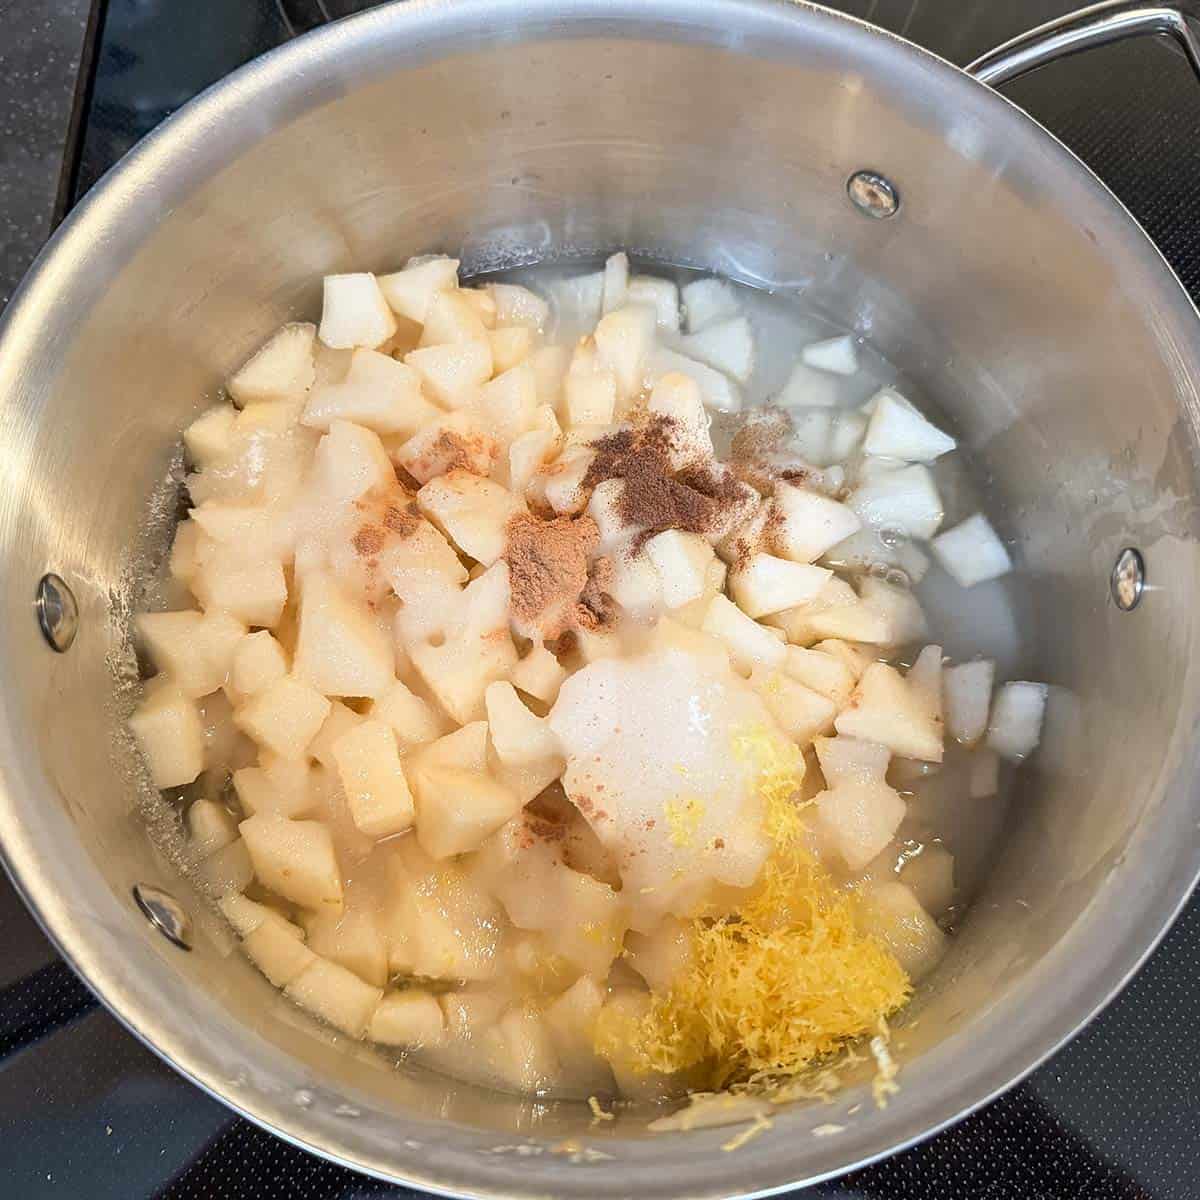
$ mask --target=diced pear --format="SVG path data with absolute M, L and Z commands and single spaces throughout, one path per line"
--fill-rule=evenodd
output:
M 372 1015 L 382 999 L 382 989 L 365 983 L 354 973 L 341 965 L 315 956 L 312 961 L 285 986 L 286 994 L 302 1007 L 335 1028 L 354 1038 L 363 1038 Z
M 941 727 L 929 714 L 924 703 L 895 668 L 883 663 L 872 663 L 864 672 L 846 709 L 838 715 L 835 724 L 838 733 L 885 745 L 895 754 L 928 762 L 941 762 L 943 755 Z
M 245 626 L 227 613 L 216 610 L 203 614 L 192 611 L 138 614 L 135 625 L 156 668 L 171 675 L 184 694 L 196 698 L 207 695 L 223 686 L 230 672 L 235 649 L 245 633 Z
M 607 312 L 597 325 L 594 335 L 600 364 L 611 368 L 616 375 L 618 397 L 622 401 L 628 401 L 640 392 L 644 383 L 648 356 L 655 343 L 656 331 L 656 316 L 654 308 L 643 305 L 628 305 Z
M 282 679 L 288 672 L 287 656 L 281 645 L 269 631 L 263 630 L 241 636 L 235 647 L 230 674 L 230 680 L 234 691 L 241 696 L 255 695 Z
M 822 636 L 814 623 L 817 617 L 829 611 L 859 605 L 858 597 L 849 583 L 835 576 L 827 581 L 817 595 L 807 604 L 766 616 L 764 620 L 767 625 L 781 629 L 789 643 L 802 646 L 817 640 Z
M 682 299 L 687 318 L 688 333 L 695 333 L 719 321 L 740 315 L 741 307 L 735 290 L 727 281 L 713 278 L 693 280 L 682 288 Z
M 811 563 L 861 527 L 860 519 L 850 508 L 819 493 L 780 480 L 775 489 L 774 502 L 779 518 L 771 532 L 773 543 L 782 556 L 798 562 Z
M 596 1051 L 594 1044 L 595 1023 L 607 993 L 592 976 L 583 975 L 546 1007 L 544 1018 L 563 1073 L 565 1086 L 590 1096 L 607 1093 L 615 1086 L 610 1069 Z
M 476 390 L 490 379 L 493 367 L 490 343 L 485 334 L 470 340 L 431 346 L 423 346 L 406 354 L 404 362 L 420 376 L 424 390 L 429 397 L 445 408 L 460 409 L 474 397 Z
M 244 938 L 265 923 L 277 924 L 292 940 L 304 941 L 304 931 L 293 923 L 284 919 L 272 908 L 249 899 L 240 893 L 235 891 L 225 894 L 218 902 L 218 906 L 239 936 Z
M 229 616 L 249 626 L 272 628 L 278 623 L 287 600 L 287 587 L 281 561 L 242 562 L 231 554 L 213 554 L 199 567 L 192 588 L 206 609 L 222 610 Z
M 367 1032 L 368 1039 L 381 1044 L 409 1048 L 438 1045 L 445 1037 L 445 1018 L 437 999 L 431 992 L 418 988 L 409 988 L 404 990 L 386 993 L 372 1017 Z
M 532 713 L 520 699 L 511 683 L 502 680 L 490 684 L 485 694 L 486 711 L 491 739 L 501 763 L 511 766 L 521 766 L 561 756 L 561 746 L 546 721 Z
M 834 638 L 876 645 L 895 645 L 894 627 L 885 614 L 857 599 L 849 604 L 824 608 L 804 615 L 808 637 L 804 639 L 811 641 L 819 638 Z M 793 634 L 788 628 L 789 638 Z
M 283 922 L 263 921 L 245 936 L 242 945 L 247 955 L 274 986 L 285 987 L 317 960 L 304 943 L 282 928 Z
M 645 553 L 657 571 L 661 584 L 662 601 L 667 608 L 677 608 L 699 597 L 704 592 L 708 567 L 714 557 L 713 549 L 702 536 L 675 529 L 668 529 L 649 539 L 645 544 Z
M 202 532 L 194 522 L 186 518 L 177 524 L 174 533 L 168 568 L 173 579 L 190 587 L 194 579 L 199 566 Z
M 248 817 L 261 814 L 292 818 L 303 817 L 313 810 L 315 799 L 307 787 L 286 787 L 270 777 L 264 768 L 255 766 L 242 768 L 232 773 L 232 781 L 242 810 Z
M 889 948 L 914 983 L 928 975 L 942 958 L 947 948 L 946 936 L 921 905 L 910 888 L 897 880 L 867 885 L 861 897 L 858 920 L 863 932 L 876 936 Z
M 608 590 L 613 599 L 625 612 L 636 620 L 647 621 L 656 617 L 665 606 L 662 577 L 644 549 L 634 554 L 630 545 L 618 549 L 611 559 L 612 572 Z M 696 600 L 704 598 L 703 586 Z
M 1007 550 L 984 515 L 977 513 L 933 539 L 931 545 L 934 555 L 942 566 L 961 587 L 968 588 L 976 584 L 1001 577 L 1012 570 L 1012 562 Z
M 164 680 L 163 684 L 148 689 L 137 709 L 129 720 L 129 726 L 139 743 L 155 787 L 162 789 L 192 783 L 204 768 L 205 737 L 203 723 L 194 700 L 185 695 L 181 689 Z
M 435 257 L 406 267 L 401 271 L 382 276 L 378 280 L 379 286 L 388 304 L 394 312 L 423 325 L 432 299 L 439 293 L 458 286 L 457 272 L 460 260 L 443 257 Z
M 509 482 L 512 490 L 518 494 L 525 493 L 536 476 L 557 453 L 561 440 L 561 434 L 542 429 L 533 429 L 515 438 L 509 449 Z
M 563 380 L 569 364 L 570 352 L 566 346 L 556 345 L 548 345 L 535 350 L 528 360 L 535 373 L 539 406 L 549 406 L 553 412 L 559 403 Z
M 455 289 L 438 292 L 432 297 L 424 320 L 419 345 L 421 348 L 487 339 L 487 327 L 475 303 L 475 299 L 486 299 L 485 295 Z M 494 322 L 494 304 L 491 313 Z
M 941 646 L 929 645 L 922 650 L 906 674 L 906 681 L 911 691 L 918 697 L 931 720 L 941 727 L 944 719 L 942 699 L 943 683 L 943 655 Z
M 372 430 L 377 433 L 410 437 L 429 421 L 441 416 L 441 411 L 422 396 L 420 378 L 411 367 L 375 350 L 357 349 L 353 353 L 346 377 L 340 382 L 316 386 L 312 389 L 301 419 L 305 426 L 327 432 L 334 420 L 344 420 Z
M 741 394 L 736 383 L 723 373 L 693 358 L 661 346 L 650 350 L 645 366 L 646 381 L 652 385 L 669 373 L 681 373 L 691 378 L 697 385 L 706 406 L 719 412 L 738 412 L 742 404 Z
M 850 871 L 860 871 L 890 843 L 906 812 L 905 803 L 898 793 L 888 785 L 881 783 L 843 783 L 818 795 L 816 799 L 817 818 L 821 831 L 832 843 Z
M 314 454 L 310 487 L 329 505 L 347 504 L 357 500 L 373 489 L 390 487 L 394 484 L 395 474 L 386 450 L 375 432 L 347 421 L 332 420 L 328 432 L 322 437 Z
M 533 481 L 535 485 L 541 481 L 544 498 L 556 514 L 573 515 L 584 510 L 590 497 L 590 492 L 584 482 L 596 452 L 582 444 L 567 449 Z
M 567 674 L 555 656 L 543 645 L 539 643 L 531 647 L 520 661 L 512 668 L 509 678 L 514 687 L 547 705 L 552 704 L 557 697 L 558 691 Z
M 987 730 L 995 672 L 995 661 L 985 659 L 972 661 L 947 668 L 944 672 L 943 683 L 947 733 L 961 744 L 973 745 L 981 739 Z
M 758 624 L 739 609 L 734 603 L 724 596 L 718 595 L 712 601 L 701 625 L 701 629 L 724 643 L 729 650 L 734 667 L 743 674 L 749 674 L 756 664 L 775 669 L 782 665 L 785 655 L 785 645 L 773 635 L 769 629 Z
M 714 452 L 709 427 L 710 423 L 699 387 L 694 378 L 682 373 L 667 373 L 655 382 L 647 406 L 649 414 L 667 419 L 670 438 L 668 449 L 669 465 L 672 470 L 679 470 L 686 466 L 712 459 Z
M 787 674 L 807 687 L 832 701 L 836 709 L 840 711 L 848 702 L 857 678 L 846 664 L 832 655 L 813 649 L 787 646 L 782 666 Z
M 289 675 L 249 700 L 234 712 L 234 720 L 238 727 L 259 744 L 286 758 L 300 758 L 325 721 L 330 709 L 329 701 L 305 681 Z
M 535 333 L 530 328 L 519 325 L 502 325 L 488 332 L 488 340 L 491 349 L 494 375 L 499 376 L 524 363 L 529 366 L 535 389 L 535 401 L 537 377 L 532 365 L 528 361 L 534 352 L 537 340 Z
M 648 305 L 654 308 L 658 327 L 673 333 L 678 333 L 680 329 L 680 310 L 679 289 L 673 281 L 661 277 L 638 275 L 629 279 L 626 289 L 626 299 L 627 303 Z
M 797 361 L 793 367 L 775 402 L 790 412 L 797 427 L 801 425 L 804 419 L 815 416 L 820 410 L 824 410 L 828 419 L 824 427 L 824 441 L 819 444 L 827 448 L 831 421 L 837 415 L 829 410 L 836 409 L 842 404 L 845 386 L 838 376 Z M 810 458 L 807 449 L 801 449 L 797 443 L 793 443 L 798 451 L 809 461 L 821 466 L 816 458 Z
M 491 682 L 507 676 L 517 661 L 517 654 L 509 637 L 490 640 L 472 639 L 465 641 L 448 639 L 443 644 L 419 643 L 413 645 L 410 651 L 414 667 L 441 707 L 457 722 L 465 724 L 481 717 L 484 710 L 484 693 Z
M 389 726 L 379 720 L 366 720 L 345 733 L 333 744 L 332 749 L 350 812 L 356 826 L 366 835 L 379 839 L 402 832 L 412 825 L 414 817 L 413 802 L 401 764 L 395 738 Z
M 493 434 L 504 444 L 509 444 L 532 428 L 538 404 L 536 378 L 532 365 L 523 362 L 497 374 L 495 378 L 481 387 L 474 402 L 475 408 L 482 416 Z
M 496 482 L 462 470 L 452 470 L 423 485 L 417 494 L 417 502 L 422 511 L 462 552 L 488 567 L 503 555 L 507 542 L 506 526 L 514 515 L 525 510 L 524 501 Z
M 256 877 L 263 885 L 283 898 L 314 911 L 341 911 L 343 904 L 343 885 L 330 831 L 325 823 L 313 820 L 292 820 L 273 814 L 259 813 L 240 823 L 240 831 L 250 855 Z
M 626 951 L 624 958 L 642 978 L 653 992 L 665 995 L 692 957 L 691 929 L 688 923 L 666 916 L 651 933 L 628 932 L 625 939 Z
M 458 468 L 483 476 L 488 475 L 499 453 L 499 444 L 476 414 L 465 409 L 449 414 L 428 425 L 393 452 L 397 463 L 421 484 L 452 469 Z
M 595 486 L 589 499 L 586 511 L 596 524 L 599 535 L 597 550 L 599 554 L 609 554 L 628 540 L 630 536 L 640 531 L 628 526 L 622 514 L 626 485 L 625 479 L 614 478 L 601 481 Z
M 904 397 L 892 388 L 884 387 L 873 397 L 871 415 L 863 448 L 868 455 L 895 458 L 910 462 L 928 463 L 955 449 L 957 441 L 932 424 Z
M 476 850 L 493 833 L 521 810 L 520 798 L 485 773 L 453 767 L 418 767 L 411 772 L 416 804 L 417 838 L 425 852 L 437 860 Z
M 315 375 L 314 352 L 315 326 L 309 323 L 290 323 L 282 326 L 227 382 L 227 391 L 239 408 L 253 403 L 292 399 L 303 394 L 312 386 Z
M 936 916 L 944 914 L 955 900 L 954 858 L 941 844 L 930 844 L 923 847 L 918 856 L 907 859 L 899 874 L 900 881 L 910 888 L 923 908 Z
M 322 912 L 305 915 L 306 944 L 314 954 L 343 966 L 369 985 L 381 988 L 386 984 L 389 975 L 387 944 L 372 901 L 355 902 L 348 887 L 345 909 L 342 913 Z
M 859 485 L 846 502 L 864 523 L 876 529 L 897 531 L 917 539 L 929 539 L 936 533 L 945 515 L 942 502 L 928 468 L 920 463 L 902 469 L 888 472 Z
M 243 562 L 249 563 L 269 559 L 291 560 L 294 551 L 295 529 L 291 514 L 275 506 L 242 505 L 209 500 L 190 511 L 190 517 L 211 541 L 226 549 Z
M 395 654 L 389 634 L 365 610 L 347 597 L 327 572 L 310 571 L 302 582 L 299 628 L 293 667 L 295 677 L 306 681 L 325 696 L 378 697 L 390 688 L 395 676 Z
M 331 701 L 330 711 L 320 729 L 309 745 L 307 751 L 308 758 L 317 760 L 323 767 L 336 772 L 337 764 L 333 752 L 333 747 L 343 734 L 358 726 L 365 718 L 337 699 Z
M 807 603 L 816 598 L 832 575 L 832 571 L 806 563 L 796 562 L 760 552 L 753 555 L 745 565 L 735 568 L 730 577 L 731 595 L 738 605 L 749 617 L 758 618 Z
M 823 653 L 830 654 L 844 664 L 851 671 L 856 683 L 869 664 L 876 659 L 862 649 L 842 640 L 836 639 L 827 639 L 816 644 L 812 648 Z
M 602 313 L 607 314 L 613 312 L 625 304 L 629 273 L 628 257 L 623 251 L 609 257 L 606 261 L 603 274 Z
M 238 839 L 237 821 L 227 808 L 213 800 L 199 798 L 189 806 L 186 816 L 189 844 L 197 857 L 205 858 Z
M 218 897 L 233 891 L 242 891 L 252 883 L 254 876 L 253 866 L 244 839 L 238 838 L 233 842 L 207 856 L 198 864 L 198 877 L 210 894 Z
M 1020 761 L 1033 752 L 1039 745 L 1048 692 L 1046 684 L 1021 681 L 1002 684 L 994 699 L 989 723 L 987 745 L 1002 757 L 1011 761 Z
M 416 695 L 403 682 L 395 681 L 390 689 L 372 703 L 368 714 L 371 719 L 381 721 L 389 726 L 401 751 L 433 742 L 445 732 L 446 722 L 426 700 Z
M 322 316 L 319 332 L 320 341 L 331 348 L 376 347 L 392 336 L 397 328 L 395 318 L 385 299 L 375 276 L 368 272 L 325 276 Z
M 679 343 L 686 354 L 723 372 L 742 383 L 747 382 L 753 372 L 755 360 L 755 344 L 749 321 L 743 315 L 709 323 L 702 331 L 683 337 Z
M 810 367 L 838 375 L 847 376 L 854 375 L 859 369 L 858 354 L 853 337 L 849 335 L 843 335 L 808 344 L 801 352 L 801 361 Z
M 819 737 L 815 739 L 814 747 L 822 775 L 831 789 L 845 785 L 856 786 L 884 782 L 891 758 L 891 752 L 885 745 L 840 735 L 836 737 Z
M 236 415 L 235 410 L 228 404 L 219 404 L 205 411 L 186 428 L 183 435 L 184 443 L 190 463 L 198 470 L 214 467 L 223 462 L 232 452 Z
M 521 327 L 540 332 L 547 327 L 551 308 L 545 299 L 523 286 L 504 283 L 494 283 L 486 286 L 486 290 L 495 302 L 497 327 L 508 326 Z
M 760 667 L 751 674 L 751 682 L 781 730 L 803 748 L 811 743 L 814 737 L 832 731 L 837 709 L 831 700 L 788 676 L 783 670 Z
M 608 424 L 613 421 L 617 403 L 617 378 L 613 369 L 599 367 L 593 363 L 582 368 L 578 365 L 579 357 L 578 350 L 564 381 L 564 411 L 566 422 L 573 427 Z
M 925 617 L 917 598 L 912 591 L 873 576 L 866 576 L 859 582 L 860 597 L 864 605 L 881 616 L 887 622 L 890 632 L 887 644 L 901 645 L 920 640 L 927 636 L 928 629 Z M 852 640 L 870 641 L 867 637 Z
M 435 862 L 426 855 L 416 838 L 408 837 L 397 840 L 389 866 L 391 888 L 388 912 L 389 961 L 392 971 L 435 979 L 484 980 L 494 977 L 499 967 L 499 940 L 504 917 L 500 905 L 466 875 L 465 871 L 452 861 Z

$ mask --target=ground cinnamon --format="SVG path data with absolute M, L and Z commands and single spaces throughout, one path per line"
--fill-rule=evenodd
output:
M 589 561 L 599 541 L 599 530 L 590 516 L 558 516 L 546 520 L 528 513 L 517 513 L 508 521 L 505 557 L 509 570 L 512 613 L 521 625 L 548 641 L 559 637 L 580 623 L 580 609 L 588 613 L 589 627 L 595 627 L 595 607 L 600 603 L 594 587 L 585 605 L 584 598 L 590 584 Z

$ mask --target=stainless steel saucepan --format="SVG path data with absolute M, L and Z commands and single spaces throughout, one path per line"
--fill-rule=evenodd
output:
M 1177 5 L 1105 4 L 1012 43 L 963 71 L 875 28 L 807 4 L 762 0 L 432 0 L 378 9 L 295 41 L 240 70 L 164 123 L 97 187 L 50 243 L 7 311 L 0 343 L 0 559 L 5 583 L 0 631 L 0 840 L 8 870 L 64 955 L 127 1026 L 188 1077 L 253 1120 L 331 1159 L 434 1191 L 468 1196 L 709 1197 L 760 1194 L 837 1173 L 918 1139 L 999 1093 L 1052 1052 L 1118 990 L 1162 935 L 1200 871 L 1200 817 L 1195 788 L 1200 712 L 1200 483 L 1200 319 L 1171 272 L 1135 221 L 1075 157 L 991 87 L 1058 56 L 1140 31 L 1173 36 L 1197 66 L 1196 20 Z M 148 839 L 124 760 L 111 659 L 122 641 L 131 574 L 145 560 L 146 498 L 160 486 L 178 432 L 247 353 L 282 320 L 317 313 L 322 273 L 393 265 L 431 247 L 459 252 L 470 272 L 617 248 L 795 290 L 881 347 L 949 416 L 991 483 L 997 521 L 1016 548 L 1035 639 L 1029 669 L 1054 684 L 1045 743 L 1029 772 L 998 867 L 900 1035 L 903 1090 L 881 1111 L 856 1087 L 830 1108 L 793 1107 L 738 1153 L 722 1153 L 728 1130 L 652 1135 L 632 1118 L 593 1129 L 583 1106 L 532 1104 L 389 1065 L 364 1048 L 332 1037 L 286 1004 L 222 937 L 219 924 Z

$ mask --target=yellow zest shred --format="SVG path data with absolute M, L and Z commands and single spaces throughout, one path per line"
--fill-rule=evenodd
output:
M 673 845 L 680 848 L 689 847 L 693 842 L 704 813 L 704 806 L 701 799 L 693 794 L 671 798 L 664 806 L 664 813 L 668 826 L 670 839 Z
M 772 1121 L 759 1113 L 752 1123 L 722 1145 L 721 1149 L 726 1152 L 736 1151 L 753 1139 L 773 1127 Z
M 605 1121 L 611 1121 L 615 1120 L 615 1115 L 603 1108 L 601 1103 L 595 1095 L 588 1096 L 588 1104 L 593 1116 L 593 1123 Z
M 756 769 L 766 828 L 775 847 L 751 893 L 732 914 L 692 922 L 692 959 L 667 992 L 650 994 L 648 1008 L 635 1020 L 597 1025 L 598 1050 L 617 1053 L 639 1071 L 671 1073 L 702 1066 L 716 1090 L 748 1081 L 782 1083 L 848 1046 L 852 1041 L 874 1033 L 871 1049 L 881 1067 L 883 1094 L 896 1087 L 884 1067 L 886 1051 L 886 1017 L 907 1002 L 912 990 L 905 971 L 882 943 L 857 929 L 854 897 L 838 888 L 801 841 L 803 823 L 795 799 L 803 774 L 803 759 L 796 747 L 765 731 L 737 736 L 733 753 Z

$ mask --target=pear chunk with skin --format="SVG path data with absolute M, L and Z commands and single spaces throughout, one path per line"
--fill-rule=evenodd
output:
M 931 715 L 923 699 L 895 668 L 883 663 L 872 663 L 864 672 L 845 710 L 838 715 L 835 724 L 837 733 L 885 745 L 896 755 L 939 764 L 944 756 L 941 723 Z

